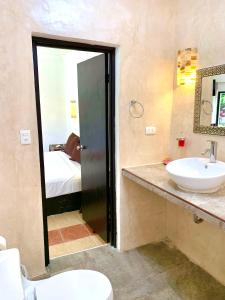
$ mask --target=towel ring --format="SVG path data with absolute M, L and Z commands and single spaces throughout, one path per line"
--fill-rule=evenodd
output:
M 212 103 L 208 100 L 204 100 L 204 98 L 201 102 L 203 112 L 207 115 L 211 115 L 213 108 Z M 207 111 L 204 106 L 205 104 L 209 104 L 210 106 L 211 111 Z
M 129 103 L 129 113 L 131 117 L 136 118 L 141 118 L 144 114 L 144 109 L 143 105 L 139 102 L 135 100 L 131 100 Z M 140 112 L 138 112 L 135 107 L 136 105 L 136 104 L 141 108 Z M 135 109 L 137 111 L 136 114 L 134 112 Z

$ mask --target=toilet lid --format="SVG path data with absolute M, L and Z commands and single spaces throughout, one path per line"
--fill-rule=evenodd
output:
M 48 279 L 43 280 L 39 281 L 36 287 L 36 294 L 37 300 L 109 300 L 113 299 L 112 296 L 112 287 L 107 277 L 101 273 L 95 271 L 89 270 L 73 270 L 56 275 Z

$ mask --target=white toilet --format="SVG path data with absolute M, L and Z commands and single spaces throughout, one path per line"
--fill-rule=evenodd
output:
M 108 278 L 101 273 L 89 270 L 79 270 L 67 271 L 44 280 L 34 281 L 27 280 L 21 273 L 20 262 L 20 255 L 18 249 L 8 249 L 6 250 L 0 251 L 0 299 L 9 300 L 113 300 L 113 293 L 111 284 Z

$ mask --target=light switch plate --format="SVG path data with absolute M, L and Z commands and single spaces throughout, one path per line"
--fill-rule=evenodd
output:
M 157 130 L 156 131 L 156 127 L 154 126 L 149 126 L 145 127 L 145 135 L 155 135 Z
M 21 144 L 26 145 L 31 144 L 31 131 L 27 129 L 24 129 L 20 130 L 20 140 Z

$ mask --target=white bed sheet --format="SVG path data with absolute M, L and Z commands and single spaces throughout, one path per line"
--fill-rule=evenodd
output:
M 61 151 L 53 151 L 49 152 L 44 152 L 45 181 L 46 193 L 46 197 L 49 198 L 81 191 L 81 165 L 77 162 L 70 160 L 68 155 Z

